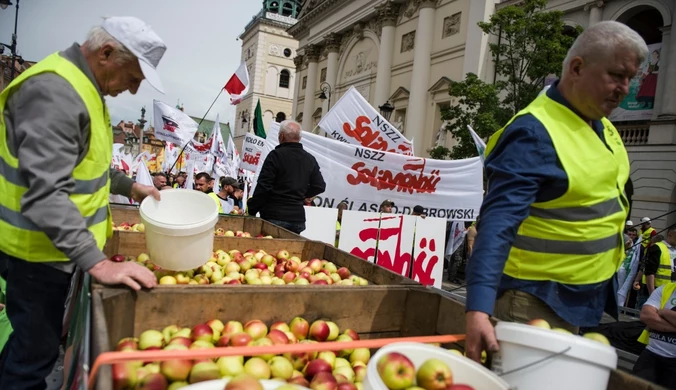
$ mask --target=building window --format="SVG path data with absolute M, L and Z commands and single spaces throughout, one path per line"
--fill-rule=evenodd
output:
M 287 48 L 286 47 L 283 51 L 284 56 L 288 58 L 292 55 L 292 53 L 291 49 Z
M 306 89 L 307 81 L 307 76 L 304 76 L 302 82 L 302 88 L 303 90 Z
M 402 36 L 401 48 L 400 52 L 402 53 L 410 51 L 414 49 L 416 31 L 412 31 Z
M 292 16 L 294 12 L 293 5 L 294 4 L 290 3 L 287 2 L 283 4 L 282 13 L 283 16 Z
M 279 87 L 282 88 L 289 88 L 290 80 L 290 74 L 288 70 L 285 69 L 280 72 Z
M 325 82 L 327 77 L 327 68 L 323 68 L 321 69 L 320 78 L 320 83 Z

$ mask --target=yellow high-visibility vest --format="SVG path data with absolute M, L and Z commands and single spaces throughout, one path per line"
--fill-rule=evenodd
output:
M 504 273 L 514 278 L 527 280 L 553 281 L 566 284 L 576 285 L 596 283 L 610 279 L 618 269 L 624 257 L 623 231 L 628 209 L 628 200 L 622 191 L 629 176 L 629 162 L 626 150 L 616 129 L 606 118 L 602 119 L 607 147 L 589 125 L 568 108 L 543 94 L 509 121 L 529 113 L 543 124 L 551 139 L 559 159 L 568 178 L 568 190 L 559 198 L 545 202 L 536 202 L 531 205 L 529 215 L 519 226 L 516 238 L 510 250 Z M 485 153 L 488 157 L 509 124 L 492 136 L 488 143 Z
M 223 214 L 223 208 L 221 204 L 220 199 L 218 196 L 215 192 L 211 192 L 207 194 L 210 197 L 216 202 L 218 209 L 219 214 Z
M 660 309 L 664 309 L 669 299 L 676 289 L 676 283 L 668 283 L 664 288 L 662 292 L 661 302 Z M 645 329 L 640 336 L 638 340 L 640 342 L 647 345 L 649 343 L 650 335 L 649 329 Z
M 652 232 L 656 230 L 655 229 L 651 227 L 641 233 L 642 238 L 641 245 L 642 245 L 644 249 L 650 245 L 652 236 Z
M 664 242 L 659 242 L 654 245 L 660 248 L 661 255 L 660 256 L 660 263 L 656 272 L 655 277 L 654 287 L 657 288 L 663 285 L 667 284 L 671 282 L 672 264 L 669 250 Z M 644 274 L 642 278 L 642 283 L 646 285 L 646 275 Z
M 74 169 L 72 174 L 75 181 L 75 186 L 69 197 L 83 216 L 100 249 L 104 247 L 107 237 L 112 234 L 112 222 L 109 206 L 110 179 L 109 170 L 112 160 L 112 147 L 113 137 L 108 111 L 95 86 L 80 69 L 56 52 L 30 68 L 13 81 L 0 95 L 0 195 L 0 250 L 9 255 L 32 262 L 61 261 L 69 261 L 65 254 L 54 246 L 48 236 L 31 221 L 21 214 L 21 199 L 29 186 L 19 172 L 19 160 L 9 152 L 3 112 L 8 98 L 12 92 L 17 90 L 29 77 L 45 73 L 54 73 L 65 79 L 76 91 L 86 106 L 90 119 L 90 142 L 88 151 L 83 159 Z

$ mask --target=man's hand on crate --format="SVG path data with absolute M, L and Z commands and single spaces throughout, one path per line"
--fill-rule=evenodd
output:
M 133 262 L 115 262 L 108 260 L 104 260 L 93 267 L 89 270 L 89 274 L 98 280 L 101 284 L 114 285 L 124 284 L 137 291 L 143 287 L 148 288 L 154 288 L 157 284 L 157 279 L 153 273 L 145 267 L 139 265 Z
M 478 311 L 468 311 L 466 314 L 466 337 L 465 348 L 467 357 L 477 362 L 481 362 L 481 354 L 483 350 L 493 353 L 499 351 L 499 345 L 496 338 L 495 331 L 488 314 Z

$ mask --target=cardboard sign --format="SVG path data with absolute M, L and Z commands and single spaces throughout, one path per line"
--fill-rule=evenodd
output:
M 331 245 L 335 245 L 336 227 L 336 223 L 338 215 L 338 210 L 334 208 L 309 207 L 305 205 L 306 229 L 300 235 L 311 240 L 320 241 Z

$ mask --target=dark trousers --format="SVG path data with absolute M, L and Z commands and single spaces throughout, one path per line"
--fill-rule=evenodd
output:
M 648 381 L 655 383 L 668 389 L 676 389 L 676 358 L 667 358 L 660 356 L 645 349 L 641 354 L 635 364 L 633 370 L 633 374 Z
M 0 262 L 4 263 L 1 276 L 6 280 L 7 301 L 5 310 L 14 330 L 0 354 L 0 390 L 42 390 L 46 388 L 45 380 L 52 370 L 59 354 L 59 346 L 62 334 L 63 318 L 72 275 L 40 263 L 32 263 L 12 257 L 0 252 Z
M 302 233 L 306 228 L 305 222 L 288 222 L 279 220 L 271 219 L 265 219 L 266 221 L 295 233 L 298 234 Z

